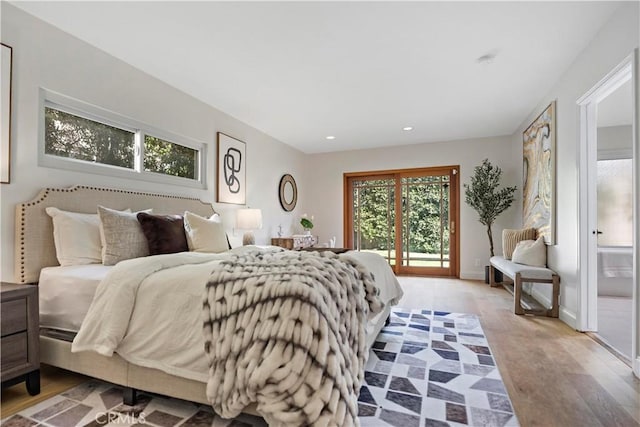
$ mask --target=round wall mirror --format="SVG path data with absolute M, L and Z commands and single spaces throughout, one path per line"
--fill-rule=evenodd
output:
M 297 188 L 296 183 L 293 177 L 289 174 L 286 174 L 281 177 L 279 188 L 279 197 L 280 203 L 283 209 L 288 212 L 292 211 L 295 207 L 297 202 Z

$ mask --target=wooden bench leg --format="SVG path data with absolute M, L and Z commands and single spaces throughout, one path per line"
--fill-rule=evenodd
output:
M 560 294 L 559 284 L 560 280 L 559 276 L 554 274 L 552 277 L 552 284 L 553 288 L 552 293 L 552 298 L 551 317 L 558 318 L 559 316 L 559 292 Z
M 489 267 L 489 283 L 491 287 L 493 287 L 497 286 L 495 280 L 495 268 L 494 266 L 490 264 Z
M 521 304 L 522 288 L 522 279 L 520 273 L 516 273 L 514 280 L 514 313 L 518 315 L 524 315 L 525 312 Z

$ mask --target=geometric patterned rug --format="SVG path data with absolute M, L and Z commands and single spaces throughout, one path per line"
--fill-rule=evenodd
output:
M 362 427 L 384 426 L 407 427 L 429 427 L 469 425 L 474 426 L 517 426 L 518 422 L 477 315 L 425 310 L 408 310 L 394 307 L 391 314 L 390 324 L 383 329 L 373 346 L 365 370 L 366 384 L 362 387 L 359 398 L 359 415 Z
M 146 393 L 138 393 L 138 402 L 134 407 L 122 404 L 122 388 L 100 380 L 90 380 L 63 393 L 24 410 L 2 422 L 2 427 L 25 427 L 38 426 L 71 427 L 75 426 L 98 427 L 150 426 L 167 427 L 177 426 L 192 427 L 240 427 L 267 426 L 263 419 L 244 414 L 233 420 L 226 420 L 214 414 L 210 406 Z
M 472 426 L 517 426 L 518 422 L 478 319 L 475 315 L 424 310 L 408 310 L 393 308 L 391 316 L 391 323 L 383 329 L 372 348 L 365 370 L 365 382 L 359 395 L 359 419 L 362 427 L 417 427 Z M 96 427 L 103 426 L 212 427 L 242 427 L 267 426 L 263 419 L 244 414 L 233 420 L 221 419 L 208 406 L 147 393 L 139 393 L 137 406 L 122 405 L 122 390 L 118 386 L 97 380 L 91 380 L 40 403 L 2 421 L 2 427 L 52 426 L 57 427 L 87 426 Z

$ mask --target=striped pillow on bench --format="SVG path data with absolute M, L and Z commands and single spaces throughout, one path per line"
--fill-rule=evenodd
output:
M 524 229 L 504 229 L 502 235 L 502 239 L 503 255 L 504 259 L 509 260 L 512 258 L 513 252 L 518 242 L 525 240 L 536 240 L 537 232 L 535 228 L 528 228 Z

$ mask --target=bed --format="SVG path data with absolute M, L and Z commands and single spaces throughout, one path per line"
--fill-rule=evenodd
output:
M 41 331 L 40 344 L 41 362 L 47 364 L 101 379 L 126 387 L 125 402 L 132 403 L 137 389 L 202 403 L 210 403 L 206 393 L 206 379 L 201 359 L 199 367 L 185 369 L 160 363 L 150 363 L 142 358 L 133 357 L 129 352 L 117 348 L 110 356 L 93 351 L 71 351 L 71 338 L 76 334 L 88 311 L 96 289 L 113 268 L 99 264 L 60 267 L 56 256 L 51 219 L 44 209 L 51 207 L 73 212 L 95 213 L 98 205 L 108 206 L 114 209 L 130 209 L 134 211 L 153 208 L 153 214 L 181 214 L 186 210 L 202 216 L 209 216 L 215 213 L 211 205 L 192 198 L 105 188 L 77 186 L 63 189 L 49 188 L 41 191 L 35 198 L 16 207 L 16 281 L 20 283 L 40 283 L 41 319 Z M 371 265 L 383 305 L 383 309 L 366 323 L 366 349 L 370 347 L 387 319 L 392 304 L 396 303 L 402 292 L 390 268 L 373 254 L 345 253 L 355 261 Z M 254 405 L 248 405 L 243 412 L 261 415 Z M 237 248 L 230 251 L 229 255 L 242 256 L 247 249 Z M 264 251 L 280 252 L 281 248 L 263 248 Z M 210 260 L 225 259 L 224 255 L 216 256 Z M 173 346 L 171 351 L 179 352 L 179 346 Z M 208 274 L 205 269 L 196 274 Z M 135 344 L 137 340 L 133 339 L 127 343 Z M 182 256 L 189 258 L 192 254 L 187 253 Z M 74 304 L 68 304 L 71 297 Z M 161 255 L 148 258 L 165 257 Z

